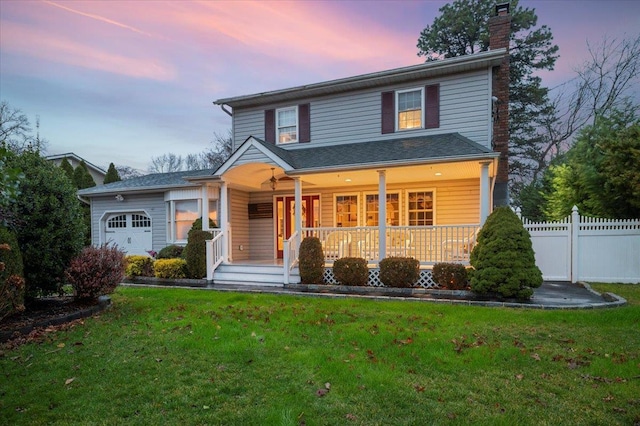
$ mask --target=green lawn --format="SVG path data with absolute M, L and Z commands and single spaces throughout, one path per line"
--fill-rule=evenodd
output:
M 43 342 L 27 344 L 0 354 L 0 424 L 226 424 L 251 425 L 422 424 L 596 424 L 627 425 L 640 422 L 640 286 L 593 285 L 599 291 L 611 291 L 628 299 L 630 305 L 615 309 L 558 311 L 456 306 L 426 303 L 297 297 L 174 289 L 120 288 L 113 297 L 114 306 L 108 311 L 68 330 L 49 334 Z

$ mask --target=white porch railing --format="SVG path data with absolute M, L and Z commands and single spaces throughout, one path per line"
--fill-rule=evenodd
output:
M 289 284 L 291 272 L 297 263 L 298 261 L 298 253 L 301 240 L 300 233 L 297 232 L 293 233 L 289 239 L 284 241 L 283 252 L 284 281 L 284 284 Z
M 468 263 L 470 253 L 476 241 L 477 234 L 480 228 L 479 224 L 463 225 L 429 226 L 387 226 L 385 236 L 386 240 L 386 250 L 382 257 L 400 256 L 417 258 L 422 265 L 432 265 L 439 262 L 445 262 Z M 319 238 L 322 243 L 326 262 L 331 263 L 336 259 L 349 256 L 363 258 L 373 263 L 377 263 L 380 259 L 380 236 L 378 227 L 354 227 L 350 228 L 303 228 L 303 237 L 314 236 Z
M 224 234 L 222 230 L 217 229 L 211 231 L 213 238 L 206 241 L 206 252 L 207 264 L 211 266 L 207 270 L 207 281 L 213 281 L 213 276 L 215 269 L 224 261 L 222 244 L 223 242 Z

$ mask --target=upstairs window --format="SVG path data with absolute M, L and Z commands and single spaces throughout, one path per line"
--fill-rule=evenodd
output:
M 423 127 L 422 119 L 423 115 L 424 105 L 423 88 L 418 89 L 401 91 L 396 92 L 397 101 L 396 102 L 397 108 L 396 119 L 397 130 L 403 130 L 414 129 Z
M 298 141 L 298 109 L 296 105 L 295 107 L 284 108 L 276 110 L 276 128 L 277 140 L 279 144 L 293 143 Z
M 308 103 L 277 109 L 268 109 L 264 111 L 265 123 L 265 131 L 264 136 L 266 142 L 274 144 L 282 144 L 299 142 L 300 143 L 307 143 L 311 141 L 310 118 L 310 104 Z

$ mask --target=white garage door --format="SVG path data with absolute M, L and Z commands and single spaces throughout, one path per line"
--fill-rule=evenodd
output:
M 129 255 L 148 255 L 148 251 L 152 250 L 152 238 L 151 219 L 144 213 L 139 212 L 137 213 L 119 213 L 110 215 L 107 219 L 106 224 L 106 241 L 112 244 L 115 244 Z

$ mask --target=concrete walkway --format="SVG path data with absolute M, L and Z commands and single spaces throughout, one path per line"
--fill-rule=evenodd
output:
M 532 299 L 526 302 L 482 300 L 470 292 L 441 290 L 425 291 L 418 294 L 396 295 L 388 295 L 381 291 L 368 294 L 352 294 L 331 292 L 332 286 L 321 286 L 323 291 L 301 290 L 295 286 L 289 287 L 242 285 L 230 285 L 216 284 L 205 286 L 203 280 L 188 280 L 197 281 L 199 285 L 190 285 L 186 283 L 175 284 L 171 285 L 165 281 L 160 284 L 152 281 L 145 283 L 139 281 L 135 283 L 122 283 L 127 286 L 191 288 L 212 291 L 279 294 L 331 298 L 362 298 L 378 300 L 422 301 L 436 303 L 502 307 L 544 309 L 586 309 L 619 307 L 626 304 L 626 299 L 611 293 L 600 294 L 595 291 L 586 283 L 573 284 L 568 282 L 544 282 L 540 288 L 535 289 Z

